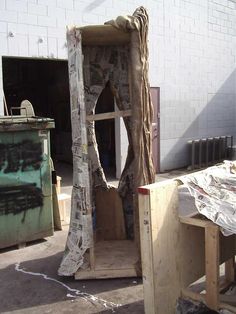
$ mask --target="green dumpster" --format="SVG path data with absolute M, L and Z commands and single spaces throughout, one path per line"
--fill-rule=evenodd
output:
M 50 129 L 54 128 L 54 123 L 53 119 L 34 117 L 13 116 L 11 117 L 0 117 L 0 248 L 8 247 L 14 245 L 23 243 L 49 236 L 53 234 L 52 194 L 50 155 Z

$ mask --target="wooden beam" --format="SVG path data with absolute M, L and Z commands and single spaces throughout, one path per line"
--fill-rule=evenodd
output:
M 218 310 L 223 309 L 231 311 L 232 313 L 236 313 L 236 308 L 234 305 L 230 304 L 229 304 L 231 301 L 233 304 L 235 297 L 234 295 L 220 295 L 220 300 L 223 300 L 219 303 Z M 206 294 L 200 294 L 192 291 L 186 288 L 184 289 L 182 289 L 182 297 L 196 301 L 206 303 Z
M 107 279 L 116 278 L 120 278 L 137 277 L 137 273 L 134 265 L 133 267 L 121 269 L 109 269 L 111 268 L 105 269 L 96 269 L 80 270 L 75 273 L 75 279 L 78 280 L 98 279 L 104 279 L 109 278 Z
M 193 299 L 204 301 L 205 297 L 209 305 L 211 301 L 214 306 L 219 298 L 219 291 L 217 291 L 217 286 L 219 289 L 219 265 L 230 259 L 235 253 L 235 237 L 225 237 L 219 234 L 219 227 L 210 221 L 192 217 L 180 218 L 178 214 L 179 200 L 178 187 L 181 183 L 178 178 L 164 181 L 145 186 L 139 188 L 139 197 L 144 199 L 139 201 L 142 256 L 143 272 L 144 298 L 145 310 L 155 308 L 149 313 L 162 314 L 172 314 L 175 307 L 176 301 L 182 294 Z M 200 279 L 205 273 L 207 276 L 207 296 L 202 294 L 195 293 L 185 288 Z M 219 257 L 219 242 L 221 248 Z M 205 239 L 207 248 L 205 253 Z M 220 300 L 217 305 L 219 306 Z
M 219 306 L 219 227 L 215 225 L 205 228 L 205 246 L 206 280 L 206 303 L 208 307 L 214 310 L 217 310 Z
M 235 279 L 235 264 L 234 257 L 225 262 L 225 279 L 230 282 L 233 282 Z
M 88 45 L 92 46 L 99 45 L 118 45 L 129 44 L 130 40 L 130 34 L 129 32 L 125 32 L 111 25 L 94 25 L 90 26 L 80 27 L 79 30 L 81 31 L 82 37 L 82 45 Z
M 180 218 L 180 222 L 182 223 L 189 224 L 189 225 L 201 227 L 205 228 L 211 225 L 214 225 L 211 221 L 202 219 L 200 218 L 194 218 L 185 216 L 181 216 Z
M 218 310 L 221 309 L 223 309 L 231 311 L 232 313 L 236 313 L 236 307 L 230 304 L 228 304 L 231 302 L 233 303 L 235 296 L 233 295 L 220 295 L 220 299 L 222 300 L 219 304 Z M 182 289 L 182 297 L 190 299 L 198 302 L 202 302 L 205 303 L 206 296 L 207 295 L 203 294 L 196 293 L 190 290 L 185 288 L 186 289 Z
M 86 118 L 87 121 L 96 121 L 109 119 L 113 119 L 117 117 L 126 117 L 131 116 L 131 110 L 122 110 L 124 111 L 119 111 L 103 113 L 92 115 L 87 115 Z
M 140 244 L 141 246 L 141 251 L 142 271 L 144 275 L 143 278 L 143 284 L 145 288 L 144 291 L 144 305 L 145 313 L 152 314 L 157 314 L 158 300 L 155 296 L 156 287 L 155 289 L 155 283 L 158 279 L 153 276 L 154 272 L 153 255 L 153 251 L 152 234 L 150 231 L 152 226 L 151 219 L 151 213 L 149 209 L 150 207 L 150 196 L 146 193 L 142 193 L 139 187 L 138 203 L 139 201 L 139 217 L 141 240 Z
M 229 304 L 225 303 L 220 303 L 219 306 L 220 309 L 224 309 L 229 311 L 233 313 L 236 313 L 236 307 L 233 306 Z
M 206 280 L 203 278 L 199 279 L 204 281 L 197 282 L 190 285 L 187 289 L 195 293 L 201 293 L 206 290 Z M 224 275 L 222 275 L 219 279 L 219 292 L 226 291 L 232 284 L 233 283 L 226 280 Z

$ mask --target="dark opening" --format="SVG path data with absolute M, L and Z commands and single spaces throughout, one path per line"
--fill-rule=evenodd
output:
M 24 58 L 20 58 L 2 57 L 3 71 L 3 85 L 9 112 L 11 107 L 19 107 L 22 100 L 27 99 L 32 103 L 36 116 L 53 118 L 55 121 L 55 130 L 52 130 L 51 135 L 51 152 L 52 158 L 56 161 L 72 162 L 71 142 L 72 144 L 71 135 L 70 104 L 68 69 L 67 61 L 60 61 Z M 19 112 L 15 112 L 15 114 L 19 114 Z
M 102 166 L 107 177 L 115 177 L 116 169 L 116 165 L 115 142 L 115 119 L 109 119 L 107 120 L 95 121 L 95 129 L 100 159 Z M 114 101 L 114 97 L 111 90 L 109 80 L 101 93 L 99 97 L 96 105 L 95 114 L 110 112 L 113 112 L 115 109 Z

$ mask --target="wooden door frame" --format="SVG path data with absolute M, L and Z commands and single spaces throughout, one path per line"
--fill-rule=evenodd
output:
M 155 173 L 160 173 L 160 87 L 150 87 L 151 94 L 153 105 L 153 115 L 154 113 L 153 119 L 153 123 L 152 132 L 156 123 L 156 127 L 157 145 L 156 149 L 157 151 L 157 157 L 156 155 L 155 157 L 153 153 L 153 161 L 155 169 Z

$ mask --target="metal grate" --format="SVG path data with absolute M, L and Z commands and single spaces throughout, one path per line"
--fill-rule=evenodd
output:
M 233 141 L 233 136 L 229 135 L 225 135 L 227 136 L 214 137 L 199 139 L 188 141 L 190 147 L 191 165 L 191 169 L 201 168 L 210 166 L 222 161 L 230 157 L 230 152 L 232 151 Z

